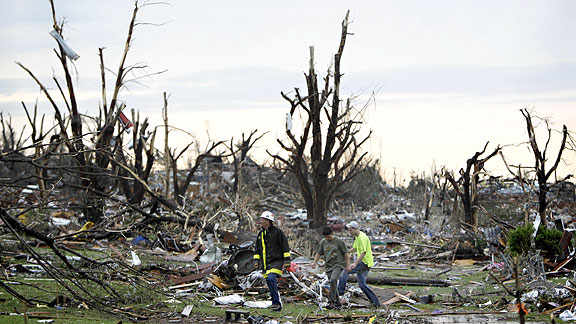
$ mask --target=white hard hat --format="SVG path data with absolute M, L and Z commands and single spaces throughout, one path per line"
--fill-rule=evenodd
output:
M 272 222 L 274 222 L 274 214 L 272 212 L 268 211 L 265 211 L 261 214 L 260 218 L 263 218 L 268 220 Z

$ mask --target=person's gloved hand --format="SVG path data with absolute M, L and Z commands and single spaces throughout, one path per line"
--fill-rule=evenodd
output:
M 259 270 L 260 268 L 260 261 L 256 260 L 254 263 L 254 270 Z

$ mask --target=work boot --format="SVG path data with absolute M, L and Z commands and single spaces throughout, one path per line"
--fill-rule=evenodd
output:
M 272 304 L 270 308 L 273 311 L 280 311 L 282 310 L 282 306 L 279 304 Z
M 333 303 L 331 302 L 324 308 L 329 309 L 338 310 L 342 308 L 342 304 L 340 303 Z

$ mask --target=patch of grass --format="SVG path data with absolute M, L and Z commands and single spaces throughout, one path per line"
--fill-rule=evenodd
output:
M 268 309 L 253 308 L 239 307 L 238 309 L 250 311 L 251 315 L 260 315 L 268 317 L 279 318 L 277 317 L 291 316 L 295 318 L 299 316 L 303 316 L 315 313 L 317 306 L 313 305 L 296 304 L 292 303 L 284 302 L 282 311 L 278 312 L 272 311 Z M 192 313 L 203 314 L 211 316 L 215 316 L 224 318 L 226 309 L 233 309 L 236 307 L 231 305 L 229 306 L 215 307 L 211 306 L 213 302 L 206 302 L 204 303 L 198 303 Z
M 118 323 L 118 317 L 108 313 L 92 309 L 78 309 L 78 301 L 73 301 L 73 296 L 65 289 L 61 287 L 55 280 L 36 278 L 15 277 L 11 278 L 11 282 L 17 282 L 21 284 L 8 284 L 12 289 L 34 302 L 35 306 L 27 306 L 4 290 L 0 296 L 6 301 L 0 302 L 0 314 L 7 313 L 42 312 L 37 315 L 54 319 L 59 318 L 65 318 L 67 323 L 74 323 L 75 318 L 78 317 L 78 323 L 82 323 L 83 318 L 92 318 L 96 321 L 102 319 L 109 319 L 109 321 L 101 321 L 97 323 Z M 111 281 L 110 285 L 116 290 L 123 300 L 124 305 L 129 305 L 128 312 L 139 314 L 142 310 L 147 315 L 151 310 L 160 309 L 169 312 L 176 306 L 162 302 L 169 299 L 141 284 L 135 285 L 125 281 Z M 87 292 L 104 302 L 111 298 L 103 289 L 83 279 L 82 283 Z M 49 307 L 45 305 L 61 295 L 71 299 L 66 306 Z M 23 323 L 23 315 L 5 315 L 0 319 L 0 323 L 9 323 L 18 317 L 17 323 Z M 63 281 L 74 289 L 75 288 L 68 279 Z M 82 297 L 86 295 L 75 289 Z
M 447 287 L 425 286 L 406 286 L 378 285 L 378 287 L 398 290 L 413 291 L 415 296 L 426 295 L 440 295 L 451 294 L 456 286 L 457 288 L 463 285 L 470 286 L 475 286 L 485 292 L 491 292 L 503 289 L 496 284 L 485 284 L 488 273 L 485 271 L 477 271 L 479 267 L 461 266 L 453 266 L 451 270 L 438 276 L 435 275 L 443 271 L 440 269 L 425 269 L 414 267 L 404 270 L 396 270 L 380 272 L 371 271 L 371 274 L 378 274 L 378 276 L 387 277 L 415 278 L 448 280 L 451 285 Z M 474 284 L 469 282 L 476 282 L 483 285 Z
M 513 299 L 500 285 L 490 278 L 487 271 L 478 271 L 479 266 L 453 266 L 451 270 L 437 277 L 435 275 L 443 270 L 432 268 L 414 267 L 404 270 L 396 270 L 377 272 L 379 276 L 429 279 L 433 278 L 450 280 L 451 285 L 446 287 L 410 286 L 374 285 L 378 287 L 413 293 L 411 298 L 418 301 L 418 296 L 433 295 L 433 302 L 429 304 L 416 303 L 413 306 L 425 312 L 439 311 L 450 312 L 460 312 L 503 309 L 504 305 L 495 306 L 501 298 L 506 299 L 506 305 L 513 304 Z M 550 322 L 550 317 L 535 310 L 526 315 L 527 322 Z M 416 313 L 403 302 L 399 302 L 388 306 L 388 309 L 397 310 L 401 313 Z M 505 319 L 511 321 L 518 319 L 518 315 L 513 312 L 493 315 L 499 319 Z M 551 278 L 550 280 L 561 284 L 565 282 L 566 278 Z M 513 281 L 505 285 L 512 291 L 515 289 Z M 452 295 L 456 288 L 462 296 L 462 299 Z M 408 317 L 406 323 L 415 321 L 417 317 Z M 454 302 L 454 307 L 444 305 L 445 302 Z M 488 302 L 492 302 L 485 306 L 478 306 Z
M 434 295 L 434 303 L 428 304 L 419 303 L 414 306 L 426 312 L 437 310 L 455 311 L 462 310 L 479 310 L 478 305 L 490 301 L 495 302 L 503 296 L 510 299 L 500 286 L 488 278 L 488 271 L 478 271 L 479 266 L 453 266 L 450 272 L 439 274 L 444 270 L 430 265 L 420 264 L 423 266 L 412 266 L 405 270 L 371 271 L 371 275 L 394 277 L 431 279 L 436 278 L 450 281 L 450 287 L 404 286 L 378 286 L 384 288 L 413 292 L 413 299 L 418 300 L 419 296 Z M 119 266 L 118 271 L 101 271 L 102 269 L 85 269 L 94 274 L 102 273 L 101 279 L 109 283 L 124 299 L 125 310 L 132 313 L 151 317 L 145 323 L 165 323 L 167 318 L 177 318 L 186 305 L 195 305 L 191 315 L 197 318 L 209 316 L 224 320 L 226 310 L 235 306 L 213 307 L 213 302 L 201 297 L 204 295 L 211 299 L 211 293 L 203 294 L 197 292 L 190 296 L 178 298 L 181 303 L 167 303 L 168 297 L 161 293 L 163 287 L 159 286 L 155 290 L 151 283 L 153 276 L 157 282 L 167 275 L 156 270 L 147 272 L 146 279 L 137 281 L 122 271 L 127 270 Z M 276 312 L 266 309 L 251 309 L 243 307 L 239 309 L 251 311 L 251 315 L 259 315 L 284 321 L 299 322 L 307 315 L 317 315 L 338 314 L 342 315 L 361 314 L 371 314 L 374 310 L 364 309 L 325 310 L 318 314 L 318 307 L 309 299 L 304 301 L 292 302 L 285 301 L 282 312 Z M 27 307 L 26 312 L 49 312 L 45 314 L 37 314 L 54 319 L 56 323 L 117 323 L 120 319 L 125 323 L 130 323 L 125 319 L 95 310 L 79 309 L 72 305 L 65 308 Z M 21 275 L 9 280 L 18 281 L 29 285 L 10 285 L 17 291 L 28 298 L 32 298 L 44 301 L 51 301 L 58 295 L 71 296 L 53 280 L 28 280 Z M 4 291 L 0 290 L 0 295 L 5 301 L 0 303 L 0 312 L 15 313 L 25 312 L 23 304 Z M 0 323 L 24 323 L 24 315 L 0 315 Z M 105 300 L 110 297 L 103 290 L 83 280 L 82 283 L 94 294 Z M 151 254 L 137 252 L 140 257 L 161 264 L 167 268 L 162 257 Z M 414 312 L 401 302 L 390 305 L 386 308 L 403 312 Z M 108 258 L 101 251 L 81 250 L 92 258 Z M 459 300 L 451 295 L 455 288 L 465 296 L 467 300 Z M 442 302 L 459 302 L 456 308 L 451 308 Z M 546 318 L 537 314 L 531 314 L 529 318 Z M 267 300 L 266 295 L 259 295 L 257 300 Z M 38 318 L 29 318 L 28 323 L 35 323 Z M 495 309 L 494 305 L 482 309 Z
M 36 323 L 41 319 L 53 319 L 55 323 L 77 324 L 86 323 L 97 323 L 108 324 L 117 323 L 118 319 L 108 314 L 92 310 L 81 310 L 73 308 L 60 308 L 48 307 L 39 305 L 35 306 L 25 306 L 24 303 L 9 295 L 2 293 L 0 297 L 6 300 L 0 303 L 0 313 L 3 314 L 9 313 L 14 315 L 0 315 L 0 323 L 7 324 L 20 324 L 25 323 L 25 318 L 24 313 L 26 312 L 26 316 L 28 323 Z

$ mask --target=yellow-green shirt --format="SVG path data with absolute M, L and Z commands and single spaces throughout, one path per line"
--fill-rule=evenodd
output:
M 370 240 L 364 232 L 360 231 L 354 242 L 353 247 L 356 251 L 358 256 L 364 252 L 366 253 L 361 261 L 365 263 L 368 267 L 372 267 L 374 264 Z

